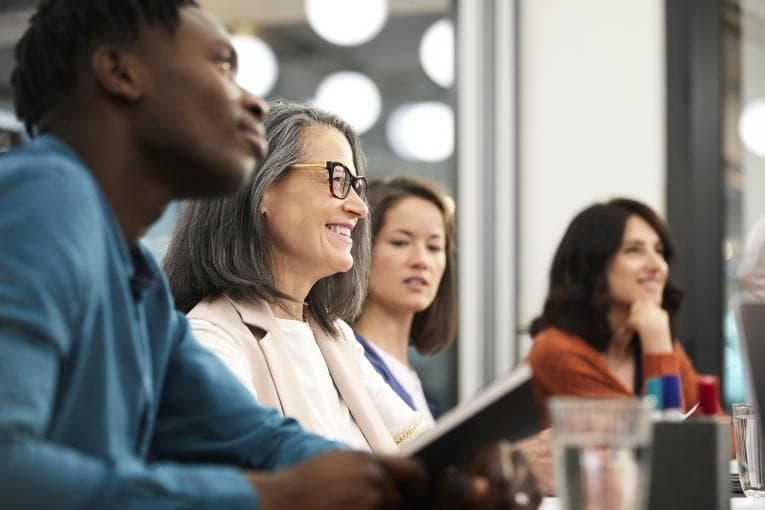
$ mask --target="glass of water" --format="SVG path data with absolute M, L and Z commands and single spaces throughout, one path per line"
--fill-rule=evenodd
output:
M 556 397 L 548 401 L 554 440 L 554 470 L 557 491 L 563 510 L 643 510 L 647 504 L 652 433 L 651 408 L 644 400 L 633 399 Z
M 763 472 L 765 457 L 763 450 L 763 443 L 760 433 L 758 418 L 752 405 L 747 403 L 732 403 L 734 438 L 740 484 L 747 497 L 758 498 L 765 496 L 765 477 Z

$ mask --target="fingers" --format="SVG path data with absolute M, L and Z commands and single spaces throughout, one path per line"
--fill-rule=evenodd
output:
M 249 477 L 260 491 L 264 509 L 291 508 L 325 510 L 359 510 L 395 508 L 400 501 L 398 490 L 377 458 L 368 453 L 356 451 L 337 451 L 317 455 L 294 467 L 270 475 Z
M 644 352 L 652 353 L 669 352 L 672 350 L 672 344 L 669 315 L 666 311 L 657 304 L 652 302 L 642 301 L 636 301 L 631 307 L 629 316 L 627 320 L 627 324 L 638 333 Z
M 374 503 L 368 508 L 391 509 L 396 509 L 400 507 L 402 502 L 402 493 L 406 493 L 407 483 L 410 483 L 409 476 L 413 469 L 406 464 L 413 464 L 413 462 L 403 458 L 400 459 L 403 463 L 392 457 L 383 459 L 374 456 L 370 454 L 359 452 L 352 452 L 358 456 L 357 460 L 361 462 L 356 468 L 361 479 L 368 487 L 367 493 L 373 497 Z
M 463 482 L 464 492 L 464 499 L 469 502 L 474 503 L 478 503 L 484 500 L 489 494 L 491 487 L 491 483 L 487 478 L 479 476 L 472 475 L 470 476 L 466 476 Z
M 405 495 L 419 495 L 425 490 L 427 479 L 427 475 L 424 469 L 417 463 L 411 459 L 399 456 L 379 456 L 377 459 L 385 475 L 385 494 L 391 496 L 393 491 L 400 497 L 399 491 Z
M 549 428 L 537 434 L 528 438 L 513 444 L 513 450 L 522 454 L 529 469 L 536 480 L 541 492 L 548 495 L 554 494 L 553 466 L 552 457 L 552 438 L 551 429 Z
M 542 494 L 532 471 L 523 454 L 505 441 L 498 441 L 480 450 L 471 460 L 468 470 L 451 469 L 442 478 L 439 488 L 439 501 L 442 508 L 465 510 L 475 508 L 498 510 L 506 509 L 519 510 L 532 510 L 538 507 L 542 500 Z M 542 434 L 542 440 L 528 441 L 523 445 L 527 448 L 546 449 L 546 458 L 550 459 L 548 436 Z
M 396 481 L 407 481 L 416 480 L 420 483 L 424 483 L 427 477 L 426 473 L 422 466 L 413 460 L 405 457 L 394 455 L 381 455 L 377 457 L 379 463 L 390 477 Z
M 484 502 L 488 498 L 491 486 L 487 477 L 472 475 L 464 471 L 450 466 L 439 480 L 437 491 L 437 497 L 438 503 L 435 508 L 450 510 L 463 510 L 471 508 L 476 508 Z
M 381 506 L 385 509 L 395 509 L 400 507 L 402 502 L 402 495 L 395 483 L 390 477 L 383 475 L 381 478 Z
M 514 451 L 512 455 L 514 471 L 514 476 L 508 496 L 511 501 L 512 507 L 519 510 L 534 509 L 538 507 L 541 503 L 543 498 L 543 489 L 537 481 L 533 471 L 522 453 L 518 451 Z

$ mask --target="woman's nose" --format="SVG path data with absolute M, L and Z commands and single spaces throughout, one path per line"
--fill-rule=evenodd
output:
M 666 273 L 668 265 L 665 259 L 663 254 L 659 252 L 652 252 L 648 258 L 648 264 L 650 268 L 654 270 L 658 270 Z
M 369 212 L 369 208 L 365 201 L 361 199 L 355 191 L 352 188 L 343 202 L 343 209 L 359 218 L 363 218 L 367 216 Z
M 412 246 L 412 249 L 410 253 L 410 262 L 413 267 L 422 268 L 427 268 L 428 264 L 427 247 L 419 243 L 414 242 Z

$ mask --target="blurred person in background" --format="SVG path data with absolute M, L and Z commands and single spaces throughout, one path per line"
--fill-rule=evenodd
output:
M 369 188 L 369 202 L 371 214 L 372 251 L 367 298 L 362 314 L 354 324 L 355 336 L 363 346 L 368 359 L 385 380 L 411 408 L 419 411 L 431 422 L 432 416 L 420 379 L 409 363 L 408 348 L 413 345 L 421 355 L 430 355 L 443 349 L 454 341 L 457 328 L 456 262 L 454 236 L 455 230 L 453 200 L 432 184 L 423 180 L 405 177 L 371 181 Z M 541 488 L 547 494 L 552 493 L 552 466 L 548 430 L 536 436 L 512 445 L 514 450 L 522 453 Z
M 682 389 L 683 412 L 687 412 L 698 402 L 697 375 L 690 360 L 673 333 L 673 320 L 680 306 L 682 293 L 668 278 L 668 269 L 674 252 L 667 225 L 650 207 L 635 200 L 617 198 L 605 203 L 597 203 L 580 212 L 569 225 L 555 254 L 550 272 L 549 289 L 542 314 L 530 326 L 533 343 L 527 358 L 531 366 L 540 412 L 546 422 L 546 401 L 549 396 L 563 395 L 627 397 L 643 395 L 648 377 L 672 374 L 679 375 Z
M 353 325 L 357 339 L 363 345 L 366 357 L 385 380 L 411 408 L 419 411 L 429 423 L 434 420 L 420 379 L 409 363 L 408 346 L 413 345 L 421 355 L 437 353 L 450 344 L 456 336 L 457 310 L 454 265 L 454 219 L 453 202 L 429 182 L 406 177 L 397 178 L 374 181 L 369 186 L 369 201 L 371 212 L 372 251 L 367 298 L 362 314 Z

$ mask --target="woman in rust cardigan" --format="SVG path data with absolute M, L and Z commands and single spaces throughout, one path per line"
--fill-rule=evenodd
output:
M 532 369 L 538 403 L 543 420 L 547 420 L 546 401 L 549 396 L 564 395 L 626 397 L 643 395 L 646 380 L 653 375 L 678 374 L 681 380 L 683 407 L 686 412 L 698 402 L 697 375 L 690 360 L 673 334 L 673 319 L 680 306 L 682 294 L 668 279 L 668 265 L 672 257 L 673 249 L 667 226 L 651 208 L 637 201 L 621 198 L 590 206 L 573 219 L 556 251 L 550 274 L 550 286 L 542 315 L 533 321 L 529 329 L 534 340 L 528 359 Z

